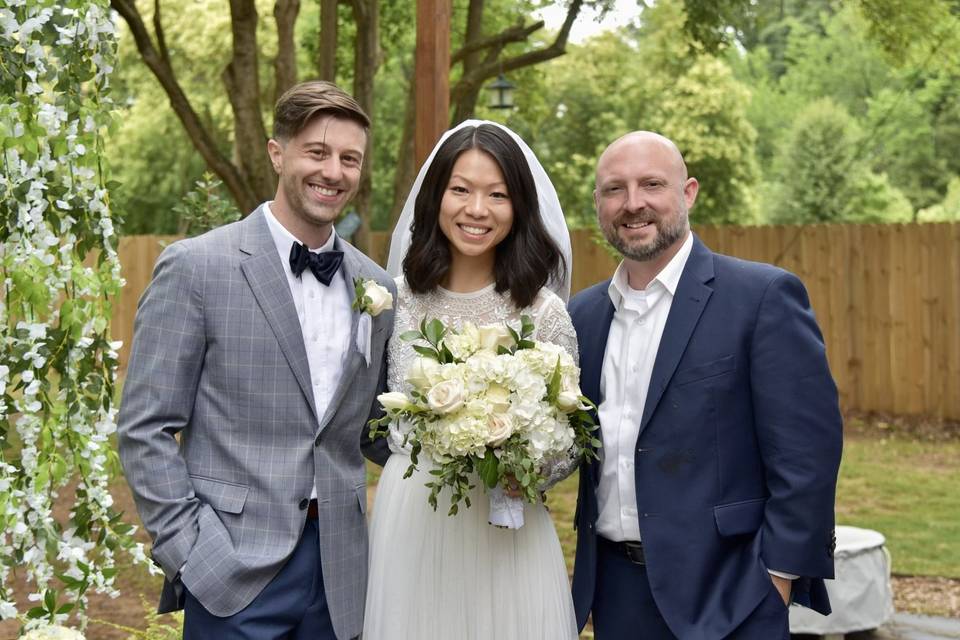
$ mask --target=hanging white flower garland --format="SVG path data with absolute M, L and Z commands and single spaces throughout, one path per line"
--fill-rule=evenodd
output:
M 116 551 L 126 549 L 137 561 L 146 562 L 143 547 L 132 540 L 133 527 L 123 522 L 113 507 L 107 484 L 118 463 L 109 439 L 115 430 L 114 385 L 119 344 L 109 340 L 110 302 L 122 285 L 103 167 L 103 134 L 111 121 L 109 81 L 116 49 L 115 30 L 106 0 L 6 0 L 0 11 L 0 214 L 2 221 L 0 319 L 0 512 L 0 617 L 24 616 L 28 627 L 63 622 L 75 611 L 83 624 L 83 611 L 89 590 L 115 595 Z M 13 571 L 26 573 L 31 607 L 19 611 L 12 588 Z M 53 504 L 70 500 L 69 519 L 53 517 Z

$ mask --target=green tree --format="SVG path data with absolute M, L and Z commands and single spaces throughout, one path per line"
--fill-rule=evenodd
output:
M 675 141 L 684 153 L 690 175 L 697 177 L 700 183 L 695 215 L 697 221 L 706 224 L 752 224 L 760 221 L 753 190 L 759 179 L 754 153 L 756 133 L 746 116 L 746 106 L 749 100 L 749 90 L 734 78 L 731 69 L 720 60 L 711 56 L 702 56 L 678 79 L 672 90 L 665 93 L 650 121 L 653 129 L 660 131 Z
M 861 222 L 908 221 L 913 213 L 902 193 L 891 186 L 884 175 L 873 173 L 858 151 L 863 133 L 853 117 L 829 98 L 810 103 L 800 114 L 788 133 L 777 161 L 779 180 L 772 205 L 771 216 L 774 222 L 801 224 L 824 222 L 853 221 Z

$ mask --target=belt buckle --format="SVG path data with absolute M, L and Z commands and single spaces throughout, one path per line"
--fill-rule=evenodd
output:
M 639 565 L 645 565 L 645 556 L 643 546 L 641 542 L 624 541 L 623 546 L 624 550 L 629 560 L 633 563 Z

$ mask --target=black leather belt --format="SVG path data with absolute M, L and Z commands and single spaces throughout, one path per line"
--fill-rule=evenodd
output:
M 645 558 L 644 549 L 642 543 L 637 541 L 611 541 L 601 536 L 597 536 L 598 544 L 619 555 L 627 557 L 632 563 L 640 565 L 645 565 Z
M 307 508 L 307 518 L 315 520 L 318 519 L 318 504 L 317 499 L 311 499 Z

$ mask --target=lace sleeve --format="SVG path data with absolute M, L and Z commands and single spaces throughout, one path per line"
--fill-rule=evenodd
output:
M 565 349 L 574 358 L 574 362 L 579 366 L 577 337 L 570 317 L 562 300 L 557 296 L 547 289 L 543 289 L 538 296 L 533 309 L 535 328 L 535 340 L 553 343 Z
M 549 290 L 543 289 L 534 305 L 535 340 L 556 344 L 569 352 L 578 366 L 578 345 L 575 331 L 563 301 Z M 573 473 L 580 462 L 573 449 L 565 457 L 551 460 L 545 463 L 544 470 L 546 478 L 540 487 L 540 491 L 546 491 Z

